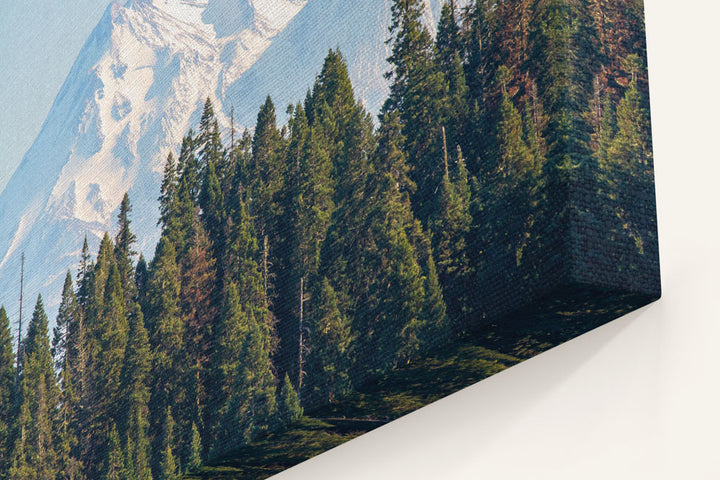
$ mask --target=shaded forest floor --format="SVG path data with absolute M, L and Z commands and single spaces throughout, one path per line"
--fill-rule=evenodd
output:
M 307 413 L 288 431 L 271 435 L 265 439 L 240 448 L 232 455 L 183 478 L 187 480 L 259 480 L 264 479 L 466 387 L 646 304 L 653 300 L 645 296 L 581 289 L 568 289 L 562 297 L 554 296 L 494 323 L 482 326 L 459 341 L 429 356 L 397 369 L 346 397 L 340 402 Z

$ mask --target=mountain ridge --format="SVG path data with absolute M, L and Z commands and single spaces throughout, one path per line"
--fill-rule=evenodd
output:
M 20 256 L 25 251 L 26 293 L 33 296 L 41 292 L 52 312 L 56 308 L 65 272 L 76 267 L 85 234 L 93 252 L 105 231 L 113 232 L 118 205 L 127 191 L 133 204 L 133 228 L 139 240 L 138 250 L 151 257 L 159 234 L 157 226 L 157 198 L 164 159 L 170 151 L 176 151 L 189 126 L 196 125 L 206 96 L 214 102 L 221 127 L 227 131 L 231 107 L 236 108 L 235 127 L 253 127 L 255 114 L 267 94 L 272 95 L 280 113 L 287 104 L 301 100 L 314 79 L 329 48 L 340 47 L 347 59 L 361 101 L 376 114 L 388 90 L 383 74 L 388 71 L 386 41 L 391 0 L 371 0 L 355 6 L 351 13 L 343 0 L 204 0 L 192 2 L 176 0 L 131 0 L 111 3 L 86 41 L 57 96 L 39 134 L 0 196 L 0 303 L 5 304 L 12 317 L 18 311 Z M 433 25 L 442 0 L 428 0 L 426 22 Z

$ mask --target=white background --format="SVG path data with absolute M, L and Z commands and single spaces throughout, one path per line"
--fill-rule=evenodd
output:
M 713 0 L 646 0 L 651 97 L 664 297 L 659 302 L 631 314 L 281 474 L 278 480 L 479 479 L 720 479 L 720 212 L 720 69 L 718 65 L 720 3 Z

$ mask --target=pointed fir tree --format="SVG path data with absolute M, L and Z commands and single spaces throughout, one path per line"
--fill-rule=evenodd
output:
M 360 332 L 359 342 L 358 361 L 368 362 L 371 371 L 380 372 L 409 360 L 420 349 L 420 335 L 425 321 L 423 308 L 425 295 L 422 270 L 416 249 L 411 240 L 415 240 L 417 225 L 410 207 L 407 190 L 403 188 L 404 154 L 398 146 L 402 138 L 397 128 L 389 128 L 394 122 L 388 122 L 381 126 L 380 138 L 374 161 L 379 171 L 368 195 L 367 208 L 365 244 L 360 256 L 363 260 L 363 272 L 354 276 L 354 281 L 367 282 L 368 288 L 359 294 L 361 299 L 354 321 L 356 330 Z
M 57 413 L 55 448 L 58 462 L 59 474 L 68 477 L 78 476 L 80 465 L 76 449 L 78 443 L 77 430 L 77 411 L 79 403 L 78 388 L 81 384 L 84 369 L 80 363 L 82 359 L 82 321 L 74 292 L 71 274 L 68 270 L 65 280 L 53 338 L 52 351 L 55 362 L 55 368 L 59 373 L 59 384 L 61 388 L 59 407 Z
M 183 370 L 185 326 L 182 320 L 182 312 L 180 308 L 180 276 L 175 248 L 167 237 L 161 237 L 152 265 L 148 286 L 148 302 L 145 314 L 148 326 L 152 356 L 150 415 L 150 429 L 159 432 L 165 419 L 166 409 L 173 404 L 185 405 L 185 391 L 183 387 Z M 151 448 L 154 456 L 153 463 L 153 471 L 157 473 L 165 447 L 160 445 L 160 437 L 156 436 Z
M 100 243 L 98 254 L 94 265 L 87 278 L 87 297 L 85 301 L 84 312 L 85 326 L 87 330 L 88 364 L 90 373 L 97 373 L 97 364 L 101 349 L 101 330 L 104 324 L 103 315 L 105 311 L 105 290 L 113 265 L 116 269 L 113 244 L 106 231 Z M 78 286 L 81 291 L 83 286 Z M 82 296 L 78 295 L 79 301 Z
M 421 0 L 395 0 L 392 6 L 392 19 L 390 29 L 392 53 L 388 60 L 394 68 L 387 76 L 391 81 L 389 98 L 383 107 L 383 112 L 397 111 L 400 115 L 405 141 L 404 147 L 408 157 L 407 162 L 410 167 L 410 175 L 417 188 L 412 197 L 414 210 L 419 220 L 426 224 L 433 207 L 432 200 L 442 178 L 442 165 L 435 160 L 439 158 L 442 147 L 441 127 L 447 123 L 445 116 L 450 107 L 445 106 L 448 96 L 448 85 L 444 75 L 435 62 L 435 47 L 429 32 L 421 21 L 425 6 Z
M 244 342 L 239 364 L 233 375 L 232 382 L 233 387 L 228 410 L 224 420 L 240 434 L 239 440 L 241 444 L 253 441 L 267 433 L 273 425 L 277 414 L 277 402 L 275 380 L 271 358 L 273 341 L 271 327 L 267 322 L 268 314 L 264 308 L 251 308 L 248 313 L 249 330 Z
M 136 266 L 134 278 L 136 287 L 138 293 L 137 294 L 136 302 L 143 306 L 146 302 L 147 284 L 149 276 L 148 266 L 144 257 L 141 253 Z
M 191 128 L 183 139 L 179 156 L 177 170 L 180 183 L 184 182 L 189 197 L 192 202 L 196 201 L 200 191 L 202 175 L 202 168 L 199 160 L 196 154 L 198 139 Z
M 148 420 L 150 392 L 149 385 L 150 380 L 151 356 L 148 334 L 144 324 L 143 316 L 139 306 L 135 305 L 129 317 L 129 335 L 120 380 L 119 425 L 119 434 L 125 447 L 125 470 L 128 478 L 143 480 L 151 480 L 149 457 L 149 424 Z
M 223 151 L 218 124 L 211 99 L 207 96 L 203 109 L 200 122 L 197 140 L 196 140 L 199 151 L 198 159 L 200 163 L 202 172 L 208 165 L 213 164 L 216 168 L 220 168 L 222 174 Z
M 310 350 L 308 354 L 308 364 L 307 368 L 309 389 L 307 396 L 311 404 L 322 404 L 329 403 L 347 393 L 351 387 L 349 371 L 350 365 L 350 350 L 352 343 L 352 333 L 349 319 L 340 312 L 337 295 L 327 278 L 323 278 L 317 291 L 312 295 L 311 300 L 314 314 L 310 321 Z
M 12 414 L 14 410 L 13 400 L 14 386 L 16 373 L 14 365 L 15 359 L 12 343 L 12 336 L 9 319 L 4 306 L 0 308 L 0 471 L 7 472 L 10 466 L 8 461 L 10 452 L 8 443 L 10 438 L 11 428 L 13 420 Z M 5 478 L 3 473 L 0 478 Z
M 291 425 L 302 417 L 303 411 L 299 401 L 298 396 L 286 372 L 279 391 L 278 406 L 279 424 L 284 427 Z
M 160 480 L 176 480 L 179 476 L 179 471 L 176 459 L 172 448 L 175 442 L 174 433 L 175 423 L 172 416 L 169 405 L 165 410 L 164 418 L 162 424 L 160 462 L 158 466 L 158 471 L 157 478 Z
M 175 158 L 171 151 L 167 158 L 164 166 L 162 183 L 161 184 L 161 193 L 158 199 L 160 211 L 160 215 L 158 221 L 158 225 L 162 225 L 165 229 L 169 224 L 172 217 L 174 204 L 176 197 L 178 185 L 178 173 Z
M 219 282 L 215 268 L 216 262 L 212 249 L 212 244 L 201 224 L 198 222 L 193 225 L 194 230 L 187 253 L 181 261 L 181 283 L 179 300 L 185 329 L 184 349 L 185 349 L 184 387 L 187 394 L 187 404 L 183 407 L 187 413 L 187 429 L 191 423 L 202 425 L 203 409 L 208 401 L 208 375 L 212 358 L 213 327 L 216 323 L 219 309 L 216 303 Z
M 95 372 L 95 392 L 99 395 L 94 406 L 95 411 L 107 419 L 113 418 L 117 423 L 118 407 L 120 396 L 120 377 L 128 339 L 129 328 L 119 268 L 114 264 L 111 268 L 105 289 L 104 312 L 102 318 L 102 322 L 98 325 L 97 332 L 99 339 L 100 350 Z
M 617 107 L 616 116 L 617 131 L 608 148 L 603 200 L 605 204 L 614 205 L 612 240 L 623 243 L 622 257 L 630 270 L 637 269 L 647 249 L 656 248 L 654 215 L 640 215 L 635 206 L 654 204 L 654 195 L 649 116 L 636 80 L 637 73 L 632 73 L 630 83 Z M 640 61 L 635 57 L 627 60 L 632 65 Z
M 202 467 L 202 440 L 196 424 L 194 422 L 191 427 L 190 448 L 188 458 L 185 470 L 188 472 L 194 472 Z
M 233 391 L 233 373 L 238 369 L 245 339 L 249 331 L 249 325 L 246 313 L 243 309 L 236 285 L 233 281 L 227 287 L 225 298 L 225 304 L 215 333 L 214 356 L 212 367 L 212 388 L 213 394 L 207 411 L 206 424 L 210 426 L 209 443 L 211 457 L 224 453 L 228 441 L 233 440 L 237 442 L 235 426 L 224 423 L 225 417 L 229 415 L 229 404 Z
M 88 244 L 87 235 L 85 235 L 81 253 L 80 262 L 78 266 L 76 281 L 77 289 L 76 297 L 80 307 L 84 312 L 87 308 L 87 304 L 89 299 L 89 288 L 90 276 L 94 266 L 91 257 Z
M 469 301 L 472 273 L 469 257 L 467 240 L 472 224 L 472 217 L 470 213 L 470 190 L 467 170 L 461 154 L 458 150 L 457 163 L 451 174 L 449 166 L 444 176 L 438 196 L 437 211 L 433 217 L 430 229 L 433 235 L 433 251 L 437 264 L 437 276 L 443 287 L 443 293 L 447 303 L 448 313 L 457 328 L 465 324 L 469 313 Z
M 281 189 L 284 176 L 282 154 L 284 148 L 283 139 L 276 123 L 275 107 L 269 95 L 259 111 L 252 143 L 252 158 L 247 170 L 248 186 L 252 200 L 250 205 L 251 213 L 256 219 L 256 227 L 260 238 L 274 229 L 274 223 L 280 215 L 279 206 L 277 202 L 277 192 Z
M 436 61 L 439 71 L 443 72 L 447 86 L 447 97 L 442 100 L 442 105 L 445 110 L 444 114 L 446 130 L 446 143 L 452 150 L 463 142 L 462 136 L 465 122 L 467 121 L 468 109 L 467 97 L 468 93 L 462 56 L 462 40 L 459 26 L 457 22 L 454 0 L 443 4 L 436 40 Z
M 175 373 L 177 355 L 183 349 L 184 326 L 181 319 L 181 312 L 179 304 L 180 280 L 175 249 L 171 243 L 165 238 L 161 238 L 152 264 L 148 287 L 149 304 L 146 316 L 149 320 L 149 331 L 153 360 L 154 379 L 153 386 L 162 391 L 162 395 L 168 403 L 173 390 L 172 383 L 177 380 Z M 163 412 L 166 405 L 162 405 Z
M 38 296 L 33 314 L 24 343 L 24 354 L 23 369 L 20 381 L 20 399 L 19 414 L 16 418 L 10 474 L 10 478 L 49 480 L 54 479 L 57 473 L 56 455 L 53 446 L 53 426 L 56 421 L 56 409 L 58 405 L 60 393 L 56 383 L 48 333 L 48 321 L 43 304 L 42 297 Z
M 226 222 L 225 203 L 220 181 L 217 176 L 215 163 L 211 162 L 206 165 L 205 172 L 199 199 L 199 205 L 202 212 L 200 216 L 205 230 L 212 241 L 213 245 L 214 254 L 216 258 L 224 258 L 224 253 L 226 238 Z M 217 267 L 222 270 L 220 263 Z
M 113 422 L 107 429 L 105 444 L 105 457 L 100 472 L 100 480 L 123 480 L 124 474 L 124 457 L 119 438 L 118 431 Z
M 120 210 L 118 216 L 118 232 L 115 238 L 115 246 L 114 253 L 120 276 L 126 308 L 130 308 L 130 303 L 134 300 L 137 294 L 137 288 L 134 280 L 135 267 L 133 257 L 138 253 L 132 249 L 136 241 L 136 237 L 130 228 L 131 222 L 129 216 L 132 211 L 132 207 L 127 193 L 125 193 L 120 206 Z

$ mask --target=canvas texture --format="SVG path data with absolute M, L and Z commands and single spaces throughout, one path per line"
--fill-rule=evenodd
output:
M 111 3 L 81 50 L 36 139 L 0 196 L 0 286 L 0 479 L 263 479 L 571 339 L 661 297 L 643 1 L 565 0 L 376 0 L 357 2 L 334 0 L 131 0 Z

